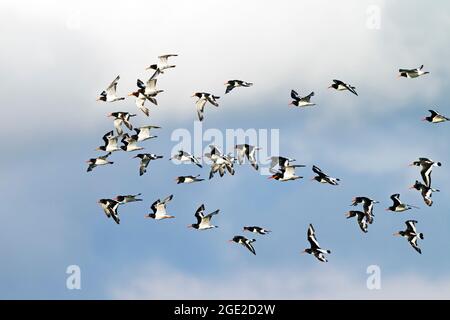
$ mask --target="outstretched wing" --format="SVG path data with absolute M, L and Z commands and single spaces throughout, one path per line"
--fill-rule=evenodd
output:
M 312 224 L 310 224 L 308 230 L 307 234 L 307 238 L 310 244 L 312 249 L 317 250 L 315 249 L 320 249 L 320 246 L 317 240 L 315 235 L 315 231 Z
M 400 196 L 400 194 L 392 194 L 394 195 L 390 195 L 392 196 L 390 197 L 393 202 L 393 206 L 396 207 L 402 204 L 401 203 L 401 202 L 399 198 Z

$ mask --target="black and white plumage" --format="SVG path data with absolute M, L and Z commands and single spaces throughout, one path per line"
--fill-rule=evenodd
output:
M 92 171 L 95 167 L 109 164 L 113 164 L 115 162 L 110 161 L 107 159 L 111 154 L 111 152 L 108 152 L 106 155 L 100 156 L 96 158 L 92 158 L 86 161 L 88 164 L 87 172 L 88 172 Z
M 318 175 L 314 177 L 311 179 L 322 183 L 327 183 L 333 185 L 338 185 L 338 183 L 340 180 L 341 179 L 331 177 L 326 174 L 318 167 L 314 165 L 312 168 L 312 171 Z
M 185 151 L 181 150 L 180 149 L 177 153 L 172 156 L 169 160 L 175 159 L 181 162 L 190 162 L 201 168 L 202 168 L 202 166 L 198 158 Z
M 427 121 L 431 123 L 439 123 L 447 121 L 450 121 L 450 118 L 447 117 L 435 111 L 430 109 L 431 110 L 427 110 L 430 112 L 430 116 L 428 116 L 422 119 L 422 121 Z
M 112 131 L 108 131 L 102 138 L 104 142 L 104 145 L 97 147 L 96 150 L 98 150 L 108 152 L 112 152 L 121 150 L 119 146 L 118 145 L 118 140 L 119 136 L 114 136 L 114 132 Z
M 197 210 L 196 209 L 195 215 L 197 222 L 188 226 L 188 227 L 193 228 L 199 230 L 203 230 L 215 228 L 219 228 L 216 226 L 211 224 L 211 220 L 214 215 L 218 214 L 220 210 L 216 210 L 206 215 L 205 214 L 205 207 L 203 203 Z
M 237 151 L 237 155 L 238 163 L 242 164 L 245 156 L 247 158 L 251 165 L 257 171 L 259 167 L 255 155 L 256 151 L 261 150 L 261 148 L 256 146 L 254 146 L 247 144 L 239 144 L 235 146 L 235 150 Z
M 155 154 L 147 153 L 140 153 L 133 157 L 134 158 L 139 158 L 140 160 L 139 175 L 141 176 L 145 173 L 146 173 L 147 166 L 149 165 L 150 161 L 160 159 L 164 157 Z
M 299 107 L 304 107 L 313 106 L 317 105 L 311 102 L 310 103 L 311 97 L 315 96 L 314 95 L 314 92 L 312 92 L 308 95 L 304 97 L 300 97 L 296 91 L 295 90 L 291 90 L 291 98 L 294 100 L 290 102 L 289 105 L 293 105 Z
M 130 118 L 136 116 L 136 114 L 131 114 L 127 112 L 117 111 L 119 112 L 115 112 L 108 114 L 108 117 L 114 117 L 114 126 L 118 135 L 122 135 L 123 133 L 121 126 L 123 123 L 130 130 L 134 129 L 130 121 Z
M 297 176 L 295 173 L 295 168 L 305 167 L 305 165 L 293 165 L 289 164 L 291 165 L 285 165 L 284 167 L 280 167 L 280 169 L 267 179 L 274 179 L 280 181 L 292 181 L 304 178 L 301 176 Z
M 367 218 L 368 216 L 365 212 L 353 210 L 349 211 L 346 214 L 347 219 L 357 216 L 357 221 L 360 228 L 364 233 L 367 233 L 368 231 L 368 222 Z
M 190 175 L 188 176 L 180 176 L 175 179 L 176 183 L 179 184 L 186 184 L 203 181 L 205 179 L 198 178 L 201 176 L 199 175 L 194 176 Z
M 405 223 L 407 227 L 407 229 L 403 231 L 400 231 L 396 233 L 394 233 L 394 236 L 400 236 L 405 237 L 413 248 L 420 254 L 422 253 L 417 243 L 418 239 L 424 239 L 424 237 L 423 233 L 418 233 L 415 226 L 418 222 L 415 220 L 407 220 Z
M 307 233 L 307 240 L 308 240 L 310 244 L 310 248 L 305 249 L 302 253 L 306 253 L 314 255 L 319 261 L 324 262 L 329 262 L 326 258 L 325 254 L 330 254 L 331 252 L 330 250 L 322 249 L 319 244 L 316 237 L 314 228 L 312 224 L 310 224 Z
M 133 96 L 137 99 L 135 99 L 135 103 L 138 109 L 142 111 L 147 117 L 150 116 L 150 110 L 145 105 L 145 101 L 148 100 L 152 101 L 146 97 L 142 92 L 138 90 L 129 94 L 128 96 Z
M 414 185 L 411 186 L 410 189 L 415 189 L 421 192 L 422 197 L 424 201 L 427 206 L 432 206 L 433 202 L 432 198 L 431 200 L 432 194 L 434 192 L 440 192 L 440 190 L 431 188 L 422 183 L 417 180 L 416 180 Z
M 368 197 L 359 196 L 352 199 L 352 206 L 357 206 L 358 204 L 362 204 L 363 206 L 363 211 L 366 215 L 366 219 L 369 224 L 372 224 L 374 215 L 373 212 L 373 208 L 374 204 L 379 203 L 378 201 L 368 198 Z
M 417 78 L 417 77 L 430 73 L 427 71 L 423 71 L 423 66 L 422 64 L 419 68 L 411 69 L 399 69 L 399 77 L 413 78 Z
M 228 171 L 233 176 L 235 172 L 234 167 L 234 163 L 236 160 L 231 154 L 223 155 L 219 149 L 213 145 L 209 145 L 211 151 L 209 153 L 205 153 L 205 157 L 211 160 L 211 168 L 210 172 L 209 179 L 212 179 L 215 173 L 218 171 L 221 177 Z
M 400 194 L 394 194 L 390 197 L 393 202 L 393 205 L 388 208 L 386 208 L 386 211 L 401 212 L 403 212 L 414 208 L 417 209 L 418 209 L 418 207 L 402 203 L 400 200 Z
M 228 93 L 235 88 L 240 87 L 249 87 L 253 85 L 253 83 L 240 80 L 230 80 L 225 83 L 226 87 L 227 85 L 225 93 L 226 94 Z
M 284 167 L 289 165 L 292 162 L 296 161 L 296 160 L 292 158 L 288 158 L 280 156 L 273 156 L 267 160 L 271 160 L 271 162 L 269 166 L 269 171 L 273 173 L 274 173 L 278 172 L 273 168 L 277 167 L 280 169 Z
M 431 175 L 433 168 L 433 167 L 438 166 L 440 167 L 442 165 L 441 162 L 436 162 L 432 160 L 427 158 L 422 157 L 417 160 L 411 163 L 410 166 L 420 166 L 421 168 L 421 176 L 423 180 L 423 181 L 427 187 L 431 187 Z
M 133 195 L 119 195 L 115 198 L 113 199 L 121 204 L 124 204 L 132 202 L 136 202 L 143 201 L 142 199 L 136 198 L 142 194 L 140 193 Z
M 355 92 L 355 87 L 338 80 L 334 79 L 336 80 L 333 80 L 333 84 L 328 87 L 328 88 L 332 88 L 339 91 L 343 91 L 347 90 L 356 95 L 357 97 L 358 95 L 356 91 Z
M 111 199 L 100 199 L 98 202 L 102 208 L 108 218 L 112 217 L 114 221 L 118 224 L 120 224 L 120 218 L 119 220 L 118 210 L 119 202 L 115 200 Z
M 207 102 L 208 102 L 213 105 L 213 106 L 218 107 L 219 105 L 216 100 L 220 98 L 219 96 L 216 96 L 212 94 L 204 92 L 196 92 L 191 96 L 199 99 L 196 102 L 196 108 L 199 121 L 203 121 L 204 117 L 204 109 Z
M 122 97 L 118 97 L 116 92 L 117 86 L 117 84 L 121 76 L 117 76 L 113 82 L 107 87 L 107 89 L 101 92 L 99 97 L 98 97 L 97 101 L 112 102 L 123 100 L 126 98 Z
M 238 236 L 234 236 L 233 239 L 229 240 L 229 242 L 234 242 L 242 245 L 255 255 L 256 255 L 256 253 L 252 243 L 256 241 L 256 239 L 247 239 L 247 238 L 243 236 L 237 235 Z
M 137 135 L 131 136 L 127 133 L 126 133 L 122 136 L 122 140 L 120 141 L 124 144 L 121 147 L 122 150 L 128 152 L 130 152 L 145 149 L 142 147 L 137 145 L 137 141 L 136 136 Z
M 151 77 L 154 78 L 160 74 L 164 74 L 164 70 L 172 68 L 175 68 L 175 65 L 170 65 L 168 61 L 170 57 L 175 57 L 179 55 L 177 54 L 166 54 L 158 57 L 159 60 L 157 64 L 153 64 L 146 68 L 146 70 L 155 70 L 155 74 Z
M 156 138 L 158 137 L 154 135 L 151 135 L 151 129 L 159 129 L 162 127 L 152 125 L 148 125 L 146 126 L 142 126 L 138 128 L 134 128 L 134 130 L 136 133 L 136 134 L 132 136 L 137 142 L 145 141 L 146 140 Z
M 166 211 L 166 207 L 169 202 L 173 199 L 173 195 L 171 195 L 167 197 L 162 201 L 158 199 L 151 205 L 151 209 L 154 213 L 150 213 L 144 217 L 151 218 L 157 220 L 168 219 L 175 218 L 175 216 L 169 215 Z
M 261 227 L 255 226 L 244 226 L 243 229 L 243 231 L 246 231 L 259 234 L 261 235 L 265 235 L 271 232 L 272 231 Z

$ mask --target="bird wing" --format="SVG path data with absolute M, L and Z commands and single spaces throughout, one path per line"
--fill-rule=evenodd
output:
M 390 197 L 393 202 L 393 206 L 396 207 L 402 204 L 399 198 L 400 196 L 400 194 L 392 194 L 394 195 L 390 195 L 392 196 Z
M 197 220 L 198 225 L 199 224 L 201 223 L 203 218 L 204 218 L 204 212 L 205 208 L 203 203 L 197 210 L 195 213 L 195 216 Z
M 244 159 L 245 153 L 245 145 L 241 145 L 236 145 L 235 148 L 237 151 L 237 155 L 239 164 L 243 164 L 242 163 Z
M 162 202 L 165 206 L 169 201 L 171 201 L 173 197 L 173 193 L 172 195 L 170 195 L 163 200 Z
M 311 97 L 314 96 L 314 92 L 311 92 L 310 94 L 300 99 L 307 102 L 310 102 Z
M 196 103 L 196 107 L 199 120 L 199 121 L 203 121 L 203 117 L 204 107 L 207 101 L 205 98 L 200 98 Z
M 407 232 L 415 233 L 415 234 L 417 233 L 415 225 L 418 222 L 415 220 L 407 220 L 405 223 L 407 227 Z
M 106 133 L 102 138 L 105 143 L 105 146 L 107 146 L 109 142 L 109 137 L 113 137 L 114 136 L 113 131 L 110 131 Z
M 255 250 L 253 246 L 249 240 L 245 240 L 243 243 L 246 248 L 255 255 L 256 255 L 256 254 Z
M 325 178 L 329 178 L 327 174 L 326 176 L 325 172 L 324 174 L 321 169 L 314 165 L 313 166 L 312 170 L 321 177 Z
M 207 221 L 210 221 L 212 217 L 213 216 L 219 213 L 220 210 L 219 209 L 212 212 L 205 216 L 204 215 L 204 219 Z
M 310 244 L 312 249 L 320 249 L 320 246 L 315 236 L 315 232 L 314 228 L 312 224 L 310 224 L 308 230 L 307 234 L 307 238 Z
M 432 117 L 434 117 L 438 115 L 438 113 L 436 111 L 432 110 L 428 110 L 431 114 Z
M 158 209 L 157 208 L 160 203 L 160 199 L 157 199 L 151 206 L 151 211 L 152 209 L 153 213 L 156 213 Z
M 157 80 L 155 77 L 154 79 L 150 78 L 146 83 L 146 89 L 151 90 L 155 89 Z
M 295 100 L 299 100 L 299 96 L 297 92 L 295 90 L 291 90 L 291 98 Z
M 431 187 L 431 181 L 432 163 L 422 163 L 421 176 L 425 184 L 426 185 L 424 186 Z
M 115 95 L 116 93 L 116 89 L 118 81 L 120 78 L 119 74 L 114 80 L 107 88 L 106 90 L 107 94 L 111 95 Z
M 226 89 L 225 94 L 229 93 L 234 87 L 234 85 L 229 82 L 227 85 Z

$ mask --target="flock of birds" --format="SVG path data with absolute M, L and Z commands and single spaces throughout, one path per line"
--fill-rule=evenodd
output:
M 108 158 L 113 152 L 120 151 L 131 152 L 145 149 L 137 144 L 158 137 L 150 133 L 160 126 L 150 125 L 134 128 L 130 120 L 138 115 L 127 112 L 117 111 L 107 115 L 113 118 L 114 129 L 103 135 L 103 144 L 96 149 L 108 153 L 88 160 L 88 173 L 98 166 L 113 164 Z M 209 180 L 218 172 L 221 178 L 227 172 L 233 176 L 235 163 L 243 164 L 246 159 L 254 169 L 258 171 L 257 151 L 261 148 L 247 144 L 237 144 L 234 153 L 224 154 L 214 145 L 210 145 L 210 151 L 204 155 L 211 162 Z M 150 116 L 150 109 L 144 105 L 148 101 L 157 106 L 157 95 L 165 91 L 156 88 L 158 77 L 176 65 L 169 64 L 169 58 L 178 56 L 175 54 L 158 56 L 159 62 L 145 69 L 154 71 L 152 75 L 145 83 L 138 78 L 137 83 L 137 90 L 127 96 L 134 97 L 137 108 L 146 116 Z M 434 167 L 442 164 L 427 158 L 419 158 L 410 165 L 420 167 L 422 182 L 417 180 L 411 188 L 419 191 L 427 207 L 433 205 L 432 194 L 439 191 L 431 186 L 431 174 Z M 306 165 L 294 164 L 295 159 L 281 156 L 272 156 L 270 164 L 271 179 L 285 182 L 304 178 L 296 175 L 295 169 Z M 368 197 L 358 196 L 353 199 L 351 206 L 362 205 L 362 210 L 351 210 L 346 213 L 347 218 L 355 217 L 362 232 L 367 233 L 369 225 L 374 221 L 373 205 L 379 202 Z M 107 216 L 119 224 L 120 220 L 118 210 L 119 206 L 132 202 L 141 201 L 140 193 L 135 195 L 120 195 L 112 199 L 102 199 L 98 201 Z M 310 224 L 307 231 L 307 239 L 311 246 L 303 251 L 316 257 L 319 261 L 327 262 L 326 254 L 331 254 L 330 250 L 322 249 L 317 239 L 314 227 Z M 207 214 L 203 203 L 196 211 L 194 215 L 196 222 L 188 226 L 193 229 L 204 230 L 216 228 L 211 222 L 212 218 L 219 213 L 218 209 Z M 205 92 L 196 92 L 191 96 L 197 99 L 195 104 L 199 122 L 204 120 L 205 107 L 208 103 L 218 108 L 219 96 Z M 404 237 L 417 252 L 421 253 L 417 239 L 424 239 L 424 235 L 416 230 L 417 220 L 406 220 L 406 229 L 393 234 Z M 173 198 L 172 194 L 162 200 L 158 199 L 150 206 L 152 212 L 144 216 L 156 220 L 176 218 L 166 211 L 166 207 Z M 112 103 L 126 99 L 117 95 L 117 84 L 121 77 L 117 76 L 111 84 L 101 93 L 97 100 Z M 311 170 L 316 174 L 311 180 L 336 187 L 341 179 L 330 176 L 314 165 Z M 183 150 L 180 150 L 169 158 L 183 163 L 187 162 L 202 168 L 201 159 Z M 291 95 L 292 101 L 288 104 L 298 107 L 310 107 L 316 105 L 311 102 L 314 92 L 302 97 L 293 89 Z M 139 175 L 144 175 L 150 162 L 164 157 L 150 153 L 138 153 L 133 158 L 140 158 Z M 400 213 L 417 207 L 402 203 L 399 194 L 392 194 L 391 199 L 394 204 L 385 210 Z M 253 244 L 256 240 L 237 234 L 229 241 L 241 244 L 252 253 L 256 254 Z M 423 70 L 423 65 L 418 69 L 399 69 L 399 77 L 416 78 L 429 73 Z M 357 96 L 356 87 L 339 80 L 334 80 L 330 87 L 338 91 L 348 91 Z M 225 94 L 230 93 L 233 89 L 241 87 L 251 87 L 253 83 L 240 80 L 230 80 L 225 83 L 226 87 Z M 432 123 L 446 122 L 450 119 L 433 110 L 429 110 L 430 115 L 422 120 Z M 188 175 L 176 177 L 176 184 L 188 184 L 203 181 L 199 176 Z M 270 230 L 257 226 L 244 226 L 243 231 L 264 235 L 270 234 Z M 124 125 L 130 132 L 124 133 Z

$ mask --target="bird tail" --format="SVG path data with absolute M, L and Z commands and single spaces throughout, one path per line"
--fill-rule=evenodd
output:
M 423 233 L 419 233 L 419 235 L 418 235 L 420 239 L 424 239 L 424 237 Z

